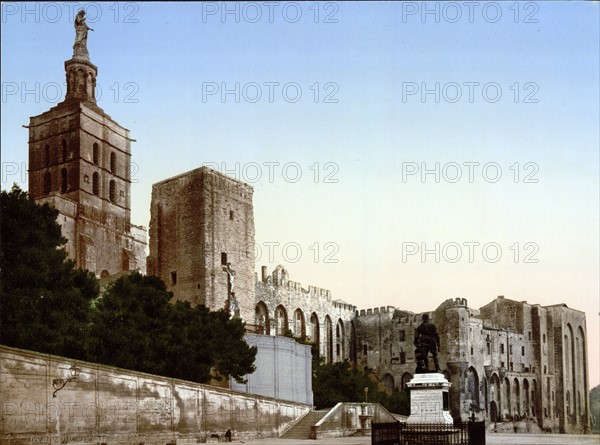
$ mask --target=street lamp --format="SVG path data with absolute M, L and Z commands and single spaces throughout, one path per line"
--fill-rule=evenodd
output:
M 53 398 L 56 398 L 56 393 L 65 387 L 69 382 L 77 379 L 79 374 L 80 370 L 76 365 L 72 365 L 69 370 L 71 377 L 67 379 L 53 379 L 52 385 L 55 390 L 53 393 Z

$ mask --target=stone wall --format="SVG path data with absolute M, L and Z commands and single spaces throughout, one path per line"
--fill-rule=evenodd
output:
M 282 335 L 288 330 L 297 337 L 306 336 L 312 343 L 318 343 L 320 354 L 325 357 L 328 363 L 342 361 L 346 359 L 353 359 L 355 336 L 355 330 L 354 319 L 356 307 L 340 300 L 332 300 L 331 291 L 313 286 L 302 287 L 301 283 L 290 280 L 287 270 L 279 265 L 269 276 L 263 266 L 261 280 L 257 280 L 255 289 L 256 303 L 253 328 L 256 332 L 271 335 Z
M 384 407 L 379 404 L 367 403 L 338 403 L 331 411 L 311 428 L 311 439 L 320 439 L 330 437 L 341 437 L 358 434 L 371 435 L 371 423 L 396 422 L 397 418 L 387 411 Z
M 276 437 L 311 408 L 307 405 L 240 393 L 190 382 L 177 380 L 39 353 L 0 346 L 0 443 L 11 444 L 91 442 L 111 444 L 165 444 L 180 438 L 202 441 L 214 434 L 222 436 L 229 428 L 235 438 Z M 53 397 L 53 379 L 68 377 L 72 364 L 81 369 L 77 380 L 70 382 Z
M 237 306 L 239 314 L 244 321 L 252 323 L 254 319 L 254 288 L 255 284 L 254 261 L 255 250 L 253 208 L 252 204 L 253 188 L 248 185 L 207 168 L 203 167 L 153 184 L 150 229 L 150 254 L 148 260 L 148 273 L 160 276 L 177 299 L 189 301 L 193 304 L 203 304 L 212 310 Z M 229 290 L 227 263 L 235 274 L 231 282 L 234 286 Z M 230 302 L 230 293 L 236 294 Z

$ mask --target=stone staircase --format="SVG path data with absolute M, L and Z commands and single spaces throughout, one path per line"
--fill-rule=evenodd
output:
M 324 410 L 319 410 L 311 411 L 307 414 L 291 428 L 280 437 L 288 439 L 310 439 L 311 431 L 311 427 L 313 426 L 320 420 L 331 410 L 326 409 Z

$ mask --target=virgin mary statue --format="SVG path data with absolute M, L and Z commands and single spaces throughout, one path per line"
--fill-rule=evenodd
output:
M 73 53 L 74 56 L 80 55 L 88 59 L 89 55 L 87 48 L 87 38 L 88 30 L 94 31 L 93 29 L 88 27 L 85 21 L 85 12 L 82 8 L 77 14 L 74 22 L 74 26 L 76 31 L 75 41 L 73 47 L 74 52 Z

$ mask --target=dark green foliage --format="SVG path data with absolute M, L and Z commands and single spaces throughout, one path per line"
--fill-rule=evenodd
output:
M 590 406 L 592 423 L 591 427 L 594 434 L 600 434 L 600 384 L 590 391 Z
M 370 375 L 370 371 L 367 367 L 363 372 L 352 368 L 348 361 L 329 364 L 320 363 L 316 365 L 313 361 L 313 385 L 314 403 L 317 409 L 333 407 L 337 402 L 362 402 L 366 400 L 364 388 L 368 388 L 367 397 L 369 403 L 380 403 L 393 413 L 409 415 L 409 397 L 407 392 L 395 390 L 391 395 L 380 389 L 378 384 Z
M 171 297 L 162 281 L 156 277 L 145 277 L 136 272 L 124 277 L 112 283 L 95 306 L 91 316 L 92 322 L 89 350 L 89 360 L 155 374 L 163 374 L 164 372 L 169 333 L 167 327 L 171 307 L 169 301 Z
M 0 342 L 5 345 L 102 363 L 145 372 L 206 383 L 213 372 L 224 377 L 231 375 L 240 382 L 244 375 L 253 372 L 256 349 L 248 346 L 244 339 L 245 325 L 238 319 L 230 319 L 224 310 L 212 312 L 202 306 L 192 308 L 189 303 L 179 302 L 170 304 L 171 296 L 161 278 L 132 273 L 113 282 L 102 297 L 98 299 L 99 283 L 91 272 L 75 269 L 62 248 L 66 241 L 56 220 L 58 211 L 47 205 L 37 205 L 15 185 L 10 192 L 2 191 L 0 220 L 1 238 L 0 260 L 1 264 L 0 297 Z
M 243 339 L 245 328 L 240 319 L 230 319 L 228 313 L 222 310 L 212 312 L 203 306 L 192 307 L 188 302 L 170 303 L 172 296 L 160 278 L 152 276 L 144 276 L 134 272 L 112 283 L 93 310 L 90 344 L 90 359 L 98 362 L 160 375 L 201 382 L 209 381 L 213 367 L 220 376 L 231 376 L 241 382 L 245 374 L 253 372 L 256 349 L 248 346 Z
M 89 322 L 88 318 L 90 303 L 98 294 L 98 283 L 94 276 L 88 272 L 74 269 L 72 261 L 66 259 L 66 252 L 61 248 L 66 242 L 56 221 L 57 211 L 47 204 L 40 206 L 29 199 L 27 194 L 14 185 L 10 192 L 2 191 L 1 196 L 0 231 L 1 240 L 0 259 L 1 274 L 0 287 L 0 341 L 6 345 L 77 358 L 85 358 L 85 344 Z

